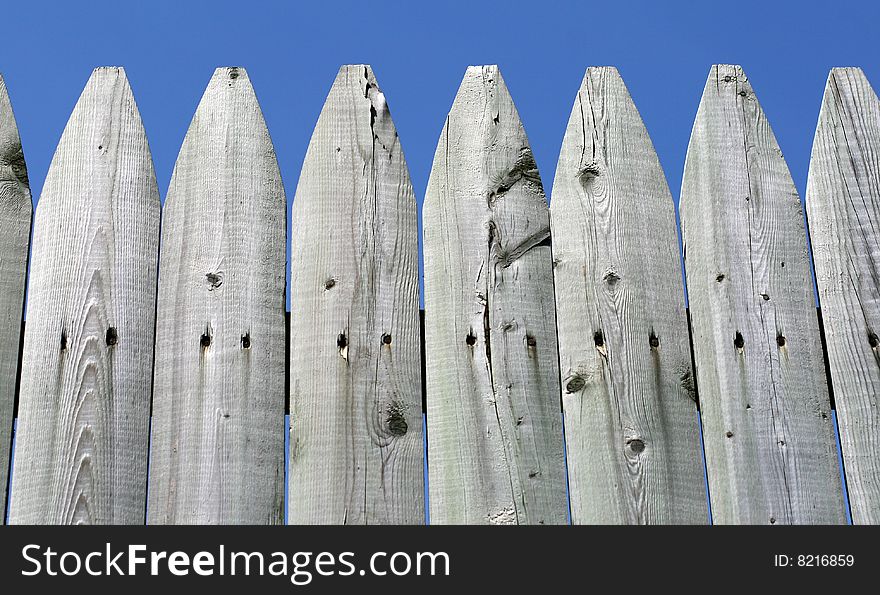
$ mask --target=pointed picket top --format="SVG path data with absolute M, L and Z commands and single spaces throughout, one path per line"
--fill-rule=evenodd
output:
M 673 200 L 649 135 L 618 71 L 614 67 L 588 68 L 573 107 L 563 142 L 552 193 L 551 212 L 560 365 L 572 517 L 575 524 L 704 524 L 708 517 L 694 386 Z
M 435 156 L 423 209 L 425 281 L 425 325 L 431 522 L 439 524 L 555 524 L 567 521 L 555 315 L 548 206 L 534 158 L 513 101 L 496 65 L 468 68 L 443 129 Z
M 2 228 L 0 235 L 0 525 L 5 517 L 11 438 L 13 423 L 14 402 L 20 343 L 23 304 L 32 211 L 32 202 L 26 167 L 19 134 L 4 80 L 0 74 L 0 224 Z
M 711 69 L 695 121 L 686 160 L 681 197 L 681 216 L 694 348 L 712 512 L 716 523 L 757 524 L 816 524 L 845 522 L 845 510 L 813 291 L 801 203 L 782 154 L 749 81 L 740 66 L 718 65 Z
M 880 239 L 876 231 L 880 225 L 880 102 L 863 72 L 857 68 L 835 68 L 830 72 L 825 90 L 813 147 L 806 194 L 806 203 L 825 338 L 839 424 L 843 458 L 853 522 L 857 524 L 880 524 L 880 465 L 872 454 L 880 444 L 880 412 L 876 400 L 880 385 L 880 369 L 877 365 L 877 334 L 880 330 Z
M 424 496 L 418 281 L 417 210 L 410 177 L 388 106 L 370 66 L 346 64 L 338 72 L 311 137 L 292 207 L 290 373 L 291 401 L 288 518 L 290 524 L 424 524 Z
M 144 520 L 160 200 L 147 139 L 124 69 L 112 67 L 95 69 L 73 111 L 52 160 L 36 210 L 21 380 L 18 429 L 11 497 L 10 522 L 22 524 L 142 524 Z
M 280 524 L 283 518 L 285 279 L 286 201 L 275 152 L 252 85 L 244 68 L 218 68 L 207 86 L 182 145 L 171 180 L 163 214 L 156 335 L 150 483 L 147 521 L 151 524 Z

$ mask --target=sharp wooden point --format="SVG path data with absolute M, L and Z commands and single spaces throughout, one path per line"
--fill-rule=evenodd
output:
M 825 100 L 833 99 L 831 89 L 831 85 L 836 81 L 840 81 L 849 80 L 857 83 L 865 89 L 873 91 L 869 81 L 861 68 L 857 67 L 834 67 L 829 72 L 826 84 L 825 95 Z
M 224 88 L 228 88 L 235 92 L 241 92 L 254 94 L 252 85 L 247 72 L 245 68 L 234 66 L 216 68 L 203 94 L 200 104 L 210 95 L 213 90 Z

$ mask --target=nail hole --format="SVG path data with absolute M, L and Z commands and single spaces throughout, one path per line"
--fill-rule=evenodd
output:
M 724 77 L 724 82 L 731 82 L 731 75 L 730 77 L 729 75 Z
M 347 347 L 347 338 L 345 334 L 344 333 L 340 333 L 337 338 L 337 346 L 339 349 L 343 349 Z
M 777 346 L 782 347 L 786 345 L 786 339 L 782 334 L 778 334 L 776 338 Z
M 231 68 L 229 71 L 229 78 L 232 79 L 237 79 L 239 76 L 239 72 L 237 68 Z
M 747 96 L 747 92 L 745 91 L 740 91 L 739 94 L 741 97 L 745 97 Z
M 103 150 L 103 146 L 102 145 L 98 145 L 97 149 L 100 151 Z
M 67 336 L 65 331 L 62 331 L 61 335 L 60 344 L 60 349 L 63 351 L 67 349 Z
M 659 338 L 655 335 L 653 331 L 652 331 L 649 336 L 649 343 L 651 347 L 655 349 L 659 347 Z
M 602 331 L 600 330 L 599 330 L 594 333 L 594 342 L 596 347 L 603 347 L 604 345 L 604 336 Z
M 716 282 L 720 283 L 725 279 L 725 275 L 721 273 L 716 276 Z
M 105 341 L 108 346 L 113 346 L 117 344 L 118 340 L 117 330 L 111 326 L 106 331 Z
M 744 345 L 744 341 L 743 337 L 739 331 L 737 331 L 735 335 L 734 344 L 737 349 L 743 349 Z
M 382 337 L 382 343 L 385 345 L 390 345 L 392 341 L 392 336 L 389 334 L 383 334 Z
M 770 300 L 770 296 L 768 294 L 764 293 L 763 293 L 761 294 L 760 294 L 763 299 L 763 300 L 768 301 Z
M 529 348 L 530 347 L 535 347 L 536 345 L 536 338 L 531 335 L 527 335 L 526 338 L 526 342 Z
M 207 333 L 205 333 L 201 335 L 200 342 L 201 346 L 205 348 L 209 347 L 211 343 L 211 336 Z
M 728 438 L 732 438 L 734 434 L 730 431 L 727 431 L 725 435 Z
M 247 333 L 241 336 L 241 344 L 243 349 L 249 349 L 251 346 L 251 340 L 249 334 L 250 333 Z
M 336 283 L 335 279 L 331 277 L 331 278 L 326 279 L 324 283 L 324 290 L 328 290 L 334 287 Z
M 776 519 L 774 517 L 770 517 L 769 521 L 771 525 L 776 523 Z
M 476 337 L 472 331 L 466 336 L 466 337 L 465 341 L 467 345 L 472 346 L 474 346 L 476 342 Z

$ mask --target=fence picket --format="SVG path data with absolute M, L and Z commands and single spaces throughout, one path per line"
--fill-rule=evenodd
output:
M 513 101 L 496 66 L 468 68 L 440 136 L 423 208 L 425 280 L 425 320 L 429 474 L 431 522 L 437 524 L 559 524 L 567 521 L 555 315 L 548 207 L 537 167 Z
M 777 143 L 749 81 L 740 66 L 718 65 L 711 69 L 696 118 L 687 155 L 681 195 L 681 215 L 697 377 L 713 518 L 716 523 L 759 524 L 844 523 L 845 511 L 818 324 L 814 303 L 801 202 Z
M 576 98 L 563 142 L 552 193 L 551 214 L 558 332 L 572 517 L 573 523 L 653 524 L 706 523 L 708 516 L 695 394 L 674 210 L 671 195 L 650 138 L 626 87 L 615 68 L 589 68 Z
M 32 214 L 33 209 L 27 171 L 18 130 L 4 80 L 0 74 L 0 230 L 0 337 L 0 525 L 4 522 L 5 515 L 10 449 L 12 436 L 14 403 L 19 358 L 23 305 Z
M 273 146 L 247 73 L 241 68 L 218 68 L 210 80 L 184 140 L 171 181 L 164 208 L 159 278 L 150 483 L 149 524 L 280 524 L 283 520 L 285 281 L 286 200 Z
M 147 140 L 125 72 L 120 68 L 96 68 L 75 107 L 54 155 L 36 210 L 22 370 L 18 429 L 11 497 L 10 522 L 24 524 L 142 524 L 144 520 L 160 201 Z
M 853 522 L 859 524 L 880 524 L 880 467 L 874 453 L 880 442 L 880 412 L 876 399 L 880 386 L 880 348 L 876 334 L 880 329 L 880 236 L 876 233 L 880 222 L 880 102 L 861 70 L 856 68 L 834 68 L 828 77 L 813 147 L 806 196 L 806 204 L 834 396 L 839 421 L 842 450 Z
M 417 212 L 413 189 L 400 143 L 385 98 L 369 65 L 350 65 L 341 67 L 319 117 L 306 155 L 292 208 L 290 373 L 291 399 L 289 523 L 316 524 L 424 524 L 424 496 L 418 280 Z

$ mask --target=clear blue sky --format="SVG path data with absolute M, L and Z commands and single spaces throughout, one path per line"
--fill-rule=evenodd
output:
M 6 79 L 21 133 L 34 196 L 38 197 L 53 152 L 71 110 L 93 67 L 118 64 L 126 67 L 149 137 L 161 192 L 167 188 L 176 155 L 201 94 L 216 66 L 243 65 L 250 74 L 276 147 L 288 197 L 292 199 L 307 144 L 327 92 L 341 63 L 371 63 L 386 95 L 401 138 L 419 200 L 423 197 L 438 136 L 466 65 L 498 62 L 520 112 L 549 193 L 568 114 L 586 66 L 615 65 L 620 69 L 651 134 L 676 201 L 690 129 L 710 65 L 718 61 L 743 64 L 770 119 L 800 191 L 804 189 L 813 133 L 828 68 L 841 65 L 860 65 L 876 88 L 880 83 L 880 3 L 874 0 L 822 2 L 651 2 L 497 1 L 435 2 L 373 0 L 205 2 L 155 0 L 136 2 L 84 1 L 4 3 L 0 70 Z

